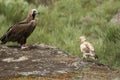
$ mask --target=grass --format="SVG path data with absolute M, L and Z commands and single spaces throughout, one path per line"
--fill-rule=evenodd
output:
M 111 18 L 119 11 L 120 5 L 118 4 L 120 4 L 119 0 L 60 0 L 55 3 L 55 4 L 47 6 L 30 4 L 22 0 L 14 1 L 16 0 L 0 0 L 0 27 L 0 35 L 2 35 L 12 24 L 17 22 L 25 18 L 29 9 L 33 8 L 37 8 L 40 12 L 41 14 L 37 16 L 39 19 L 39 23 L 37 27 L 33 33 L 28 39 L 28 43 L 43 43 L 59 47 L 68 52 L 81 57 L 83 55 L 82 54 L 79 49 L 80 42 L 78 42 L 78 39 L 80 35 L 85 35 L 90 42 L 94 44 L 96 53 L 98 54 L 100 63 L 101 62 L 110 65 L 116 68 L 120 68 L 120 60 L 119 56 L 120 56 L 119 50 L 120 44 L 119 46 L 120 40 L 120 36 L 119 29 L 120 31 L 119 25 L 116 26 L 110 23 Z

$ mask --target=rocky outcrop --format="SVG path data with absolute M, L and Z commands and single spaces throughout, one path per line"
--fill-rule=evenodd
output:
M 110 72 L 115 72 L 113 69 L 108 66 L 92 61 L 84 61 L 80 58 L 69 54 L 71 53 L 68 53 L 58 48 L 51 46 L 43 44 L 34 44 L 29 46 L 31 47 L 27 50 L 21 50 L 20 47 L 16 46 L 10 46 L 0 45 L 0 78 L 16 77 L 19 76 L 33 76 L 46 77 L 57 76 L 63 74 L 73 73 L 80 72 L 85 75 L 82 75 L 82 77 L 79 77 L 80 75 L 77 77 L 80 78 L 82 78 L 88 75 L 89 74 L 98 74 L 105 73 L 104 75 L 112 77 L 109 75 L 111 74 L 106 75 L 106 73 Z M 92 73 L 89 73 L 90 72 Z

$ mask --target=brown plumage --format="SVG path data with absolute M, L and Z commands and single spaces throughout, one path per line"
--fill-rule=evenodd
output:
M 34 17 L 37 16 L 35 15 L 39 13 L 36 9 L 32 9 L 28 14 L 27 18 L 24 20 L 10 27 L 6 32 L 0 39 L 0 43 L 3 44 L 4 44 L 10 41 L 14 42 L 18 42 L 22 47 L 20 48 L 25 48 L 26 41 L 27 39 L 33 31 L 35 28 L 37 24 L 38 19 Z

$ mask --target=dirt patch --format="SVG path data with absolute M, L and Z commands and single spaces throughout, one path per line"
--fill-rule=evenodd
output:
M 116 70 L 113 70 L 108 66 L 95 62 L 93 62 L 83 61 L 81 58 L 73 56 L 66 52 L 58 48 L 51 46 L 43 44 L 34 44 L 29 48 L 31 49 L 25 50 L 21 50 L 20 47 L 14 46 L 10 46 L 0 45 L 0 78 L 3 79 L 12 77 L 27 76 L 39 77 L 43 78 L 47 78 L 49 79 L 48 80 L 52 79 L 50 80 L 57 79 L 55 80 L 63 79 L 63 78 L 67 80 L 74 79 L 81 79 L 91 77 L 92 80 L 93 80 L 94 76 L 98 75 L 100 77 L 96 77 L 96 79 L 105 76 L 105 78 L 106 78 L 110 77 L 111 79 L 111 74 L 111 73 L 115 73 Z M 114 76 L 115 79 L 119 73 L 119 72 L 113 75 L 112 76 Z

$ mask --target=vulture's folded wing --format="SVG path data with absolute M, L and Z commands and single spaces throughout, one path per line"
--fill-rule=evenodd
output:
M 88 42 L 85 43 L 87 44 L 85 44 L 87 48 L 91 51 L 94 51 L 94 48 L 92 44 Z
M 6 43 L 8 41 L 15 41 L 22 36 L 24 36 L 25 32 L 27 34 L 27 38 L 28 37 L 30 33 L 34 30 L 36 23 L 36 21 L 31 21 L 28 23 L 24 22 L 16 24 L 9 28 L 7 31 L 0 39 L 3 43 Z

